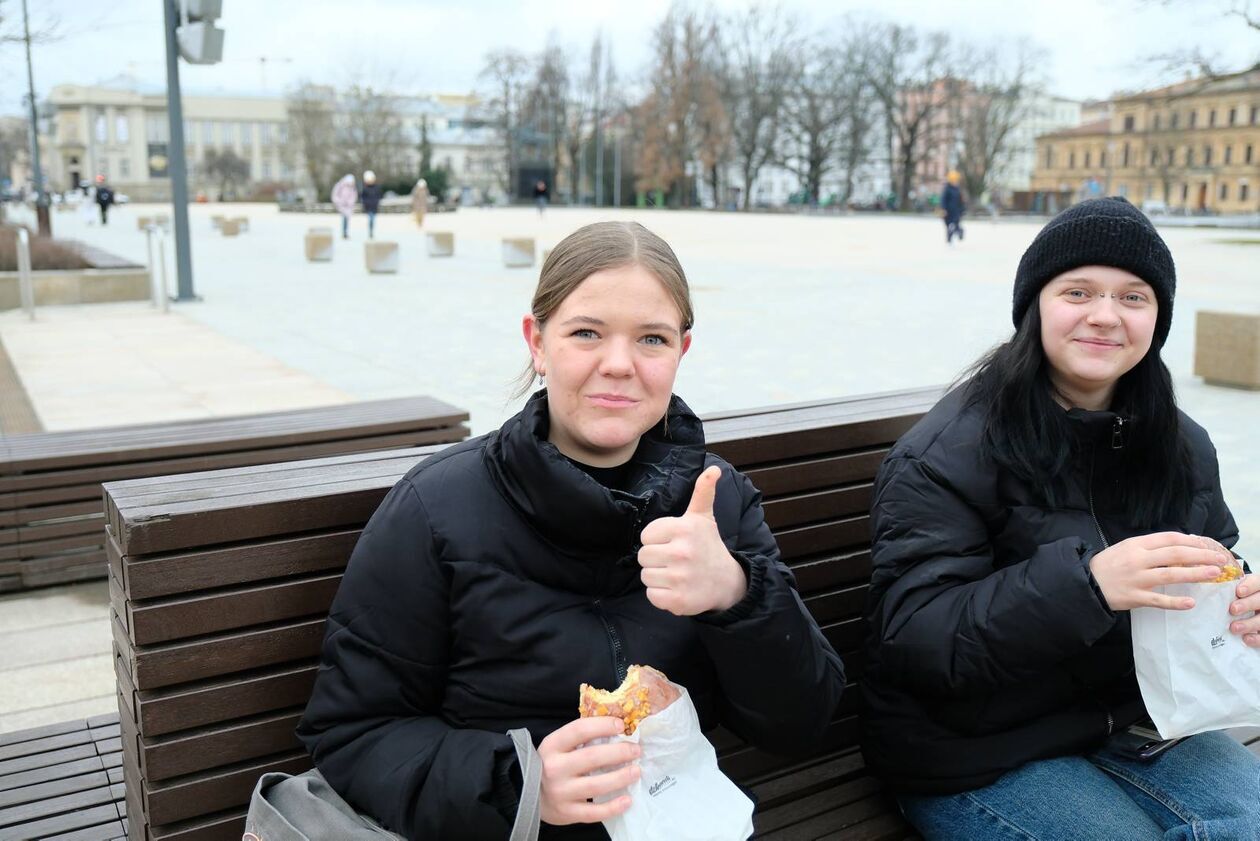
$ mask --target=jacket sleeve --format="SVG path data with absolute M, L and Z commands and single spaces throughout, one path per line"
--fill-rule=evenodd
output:
M 845 684 L 843 663 L 828 643 L 797 592 L 793 575 L 780 559 L 777 544 L 765 520 L 760 494 L 748 478 L 724 464 L 723 469 L 732 475 L 740 497 L 738 532 L 732 554 L 743 566 L 749 582 L 746 597 L 730 609 L 696 617 L 700 637 L 714 663 L 724 702 L 723 723 L 754 745 L 783 754 L 808 750 L 824 732 L 836 709 Z M 719 484 L 719 496 L 729 483 Z
M 1239 528 L 1224 498 L 1219 476 L 1219 464 L 1215 449 L 1209 445 L 1210 457 L 1206 466 L 1210 476 L 1210 489 L 1209 507 L 1204 530 L 1204 536 L 1210 537 L 1232 550 L 1239 540 Z M 1243 561 L 1244 569 L 1250 570 L 1247 563 Z
M 1115 618 L 1096 589 L 1088 566 L 1092 555 L 1083 540 L 1071 536 L 1038 546 L 1030 558 L 996 569 L 989 533 L 978 511 L 918 458 L 892 458 L 881 467 L 872 514 L 872 582 L 870 608 L 871 633 L 876 635 L 878 667 L 885 679 L 921 694 L 957 697 L 1031 679 L 1053 663 L 1085 650 L 1114 627 Z
M 448 590 L 425 509 L 412 483 L 404 478 L 386 497 L 358 541 L 335 599 L 327 625 L 316 683 L 297 733 L 326 778 L 350 804 L 410 838 L 486 839 L 507 837 L 519 795 L 511 774 L 517 769 L 514 750 L 506 734 L 450 727 L 439 715 L 448 670 Z

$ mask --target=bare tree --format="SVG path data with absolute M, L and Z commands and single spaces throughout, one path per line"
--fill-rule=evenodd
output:
M 538 57 L 534 78 L 525 96 L 522 121 L 545 139 L 554 183 L 561 170 L 566 145 L 566 133 L 569 127 L 568 110 L 571 106 L 571 84 L 568 72 L 568 59 L 562 47 L 555 41 L 554 37 Z
M 801 47 L 794 31 L 797 24 L 777 7 L 768 8 L 755 5 L 727 20 L 722 28 L 723 48 L 714 56 L 728 118 L 734 157 L 744 181 L 743 210 L 749 210 L 752 195 L 752 187 L 761 169 L 775 158 L 784 99 L 792 79 L 797 73 L 796 55 Z
M 1166 77 L 1179 76 L 1185 72 L 1191 72 L 1200 78 L 1213 79 L 1229 75 L 1236 70 L 1226 69 L 1218 52 L 1210 52 L 1201 47 L 1195 47 L 1154 53 L 1147 57 L 1145 63 L 1154 66 Z M 1238 19 L 1253 35 L 1260 34 L 1260 10 L 1254 9 L 1251 0 L 1230 0 L 1216 4 L 1222 16 Z M 1188 6 L 1192 4 L 1186 0 L 1144 0 L 1146 6 Z M 1254 55 L 1251 68 L 1260 67 L 1260 55 Z M 1203 8 L 1202 0 L 1194 0 L 1193 4 L 1196 10 Z
M 802 47 L 804 58 L 785 95 L 779 163 L 798 176 L 811 204 L 820 203 L 822 181 L 832 170 L 843 169 L 846 181 L 840 203 L 846 202 L 851 194 L 854 172 L 869 155 L 869 136 L 873 118 L 873 96 L 865 68 L 869 46 L 865 38 L 866 30 L 856 26 L 840 44 L 832 44 L 817 38 Z
M 339 96 L 340 107 L 336 126 L 338 142 L 337 159 L 340 168 L 357 174 L 372 168 L 381 179 L 413 174 L 405 162 L 405 150 L 410 145 L 397 97 L 360 84 L 353 84 Z
M 28 148 L 28 133 L 26 124 L 19 118 L 0 117 L 0 173 L 7 177 L 17 157 Z
M 954 76 L 951 65 L 950 42 L 946 34 L 937 32 L 921 35 L 912 28 L 894 24 L 883 25 L 882 37 L 868 64 L 869 82 L 882 111 L 890 146 L 890 179 L 897 192 L 899 207 L 907 210 L 915 172 L 939 140 L 941 117 L 948 104 L 944 81 Z
M 978 199 L 992 184 L 993 178 L 1010 162 L 1014 149 L 1010 141 L 1013 130 L 1026 117 L 1032 96 L 1040 89 L 1035 80 L 1035 69 L 1046 61 L 1044 52 L 1027 41 L 1020 41 L 1014 47 L 1014 55 L 1007 59 L 995 48 L 984 52 L 972 65 L 974 69 L 966 89 L 948 98 L 949 122 L 957 140 L 956 165 L 968 194 Z
M 220 201 L 225 195 L 234 196 L 237 185 L 247 183 L 250 176 L 250 163 L 241 158 L 231 149 L 221 151 L 209 150 L 205 152 L 201 169 L 207 176 L 217 182 Z
M 296 168 L 299 164 L 304 168 L 317 196 L 327 196 L 337 176 L 335 170 L 337 151 L 334 121 L 334 93 L 331 88 L 319 86 L 308 81 L 298 83 L 286 99 L 288 118 L 288 136 L 282 152 L 287 164 Z
M 640 134 L 636 139 L 636 190 L 661 190 L 668 194 L 670 205 L 692 206 L 691 168 L 698 159 L 706 167 L 723 154 L 725 114 L 717 79 L 712 69 L 715 63 L 713 55 L 718 43 L 718 24 L 714 19 L 675 5 L 654 31 L 654 55 L 649 83 L 651 91 L 635 110 Z
M 515 194 L 517 180 L 519 153 L 518 149 L 520 120 L 525 87 L 531 65 L 526 56 L 515 49 L 496 49 L 486 55 L 480 77 L 489 86 L 490 92 L 488 103 L 495 125 L 499 128 L 505 147 L 504 157 L 505 171 L 501 178 L 501 186 L 510 197 Z

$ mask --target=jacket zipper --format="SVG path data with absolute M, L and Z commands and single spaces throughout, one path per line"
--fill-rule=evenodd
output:
M 1089 513 L 1105 549 L 1111 546 L 1105 534 L 1095 511 L 1093 492 L 1095 459 L 1095 451 L 1091 449 L 1091 459 L 1087 492 L 1089 509 Z M 1111 443 L 1111 449 L 1121 449 L 1124 445 L 1124 419 L 1117 416 L 1113 424 Z
M 626 661 L 620 637 L 613 623 L 604 610 L 601 599 L 596 599 L 593 604 L 597 614 L 604 626 L 610 645 L 617 682 L 619 684 L 625 680 L 628 670 L 628 665 Z

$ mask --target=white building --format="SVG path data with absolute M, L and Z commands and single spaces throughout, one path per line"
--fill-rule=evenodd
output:
M 1007 164 L 990 180 L 993 190 L 1003 192 L 1026 191 L 1030 189 L 1036 154 L 1036 137 L 1058 130 L 1080 126 L 1082 118 L 1082 105 L 1079 101 L 1042 94 L 1029 97 L 1024 106 L 1024 118 L 1012 129 L 1008 140 L 1012 152 Z

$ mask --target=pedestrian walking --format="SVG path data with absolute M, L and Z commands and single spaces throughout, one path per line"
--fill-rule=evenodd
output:
M 374 224 L 382 196 L 382 189 L 377 183 L 376 174 L 371 170 L 366 170 L 363 174 L 363 185 L 359 198 L 364 211 L 368 219 L 369 239 L 374 239 Z
M 95 191 L 95 187 L 84 181 L 81 187 L 81 194 L 78 207 L 81 221 L 86 225 L 91 226 L 95 224 L 97 213 Z
M 941 205 L 947 233 L 947 243 L 952 244 L 953 238 L 956 234 L 960 241 L 965 237 L 961 223 L 961 218 L 965 210 L 965 205 L 960 187 L 961 177 L 959 172 L 952 170 L 947 175 L 947 182 L 944 188 L 941 200 Z
M 107 225 L 109 208 L 115 203 L 115 195 L 113 190 L 107 185 L 105 175 L 99 173 L 96 177 L 95 201 L 99 209 L 101 225 Z
M 354 176 L 346 173 L 334 186 L 331 192 L 331 200 L 338 213 L 342 215 L 342 225 L 343 239 L 349 239 L 349 223 L 358 199 L 358 192 Z
M 411 196 L 412 210 L 417 226 L 423 227 L 425 214 L 427 210 L 429 198 L 429 194 L 425 178 L 420 178 L 417 182 L 412 191 Z
M 540 179 L 536 183 L 533 190 L 534 200 L 540 216 L 543 215 L 545 209 L 549 202 L 549 188 L 545 181 Z

